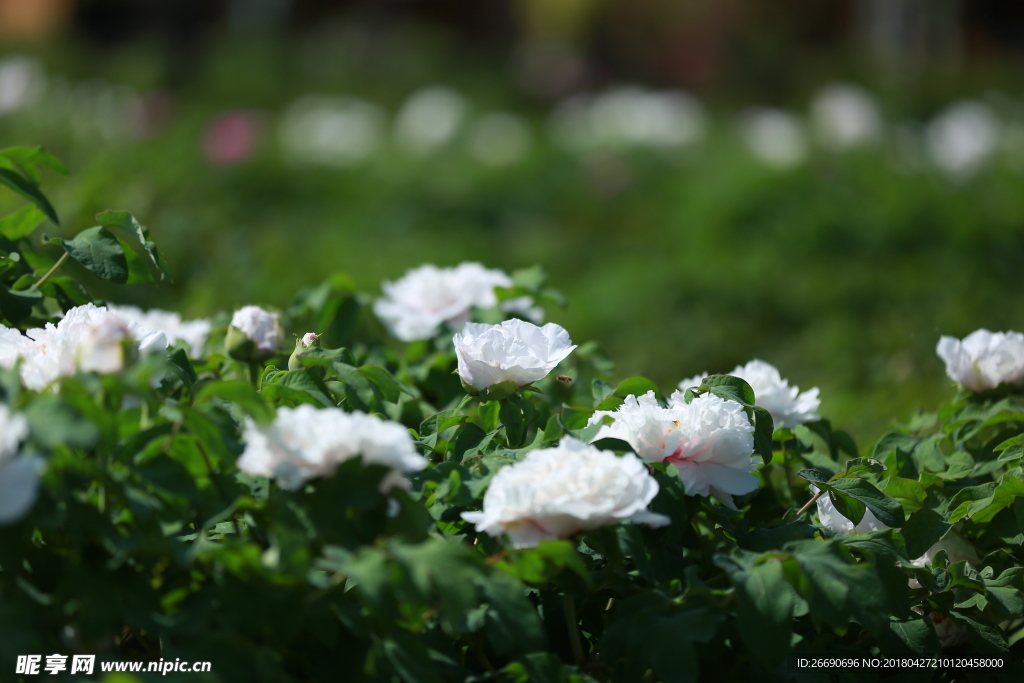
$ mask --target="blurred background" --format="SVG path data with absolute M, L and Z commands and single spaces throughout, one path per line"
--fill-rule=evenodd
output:
M 69 234 L 92 224 L 92 214 L 104 208 L 128 208 L 149 226 L 176 274 L 173 286 L 122 291 L 127 302 L 203 316 L 249 302 L 285 306 L 298 290 L 342 271 L 369 293 L 425 261 L 449 266 L 469 259 L 509 271 L 540 263 L 569 300 L 566 310 L 547 310 L 577 340 L 597 339 L 618 364 L 617 375 L 645 374 L 667 388 L 695 373 L 728 371 L 754 357 L 770 361 L 796 385 L 821 387 L 822 412 L 866 444 L 919 406 L 933 407 L 953 392 L 933 349 L 941 334 L 963 336 L 977 328 L 1024 330 L 1024 4 L 1006 0 L 344 0 L 0 0 L 0 145 L 41 144 L 66 161 L 73 176 L 44 180 Z M 0 212 L 17 205 L 5 194 Z

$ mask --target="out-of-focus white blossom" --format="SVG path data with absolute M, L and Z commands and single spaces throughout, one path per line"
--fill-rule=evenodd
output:
M 78 347 L 76 360 L 78 368 L 83 371 L 108 374 L 121 371 L 132 361 L 133 343 L 128 324 L 116 316 L 109 316 L 94 322 L 86 331 Z
M 882 119 L 876 101 L 870 93 L 861 87 L 849 84 L 837 83 L 827 86 L 817 93 L 811 105 L 811 114 L 812 124 L 816 138 L 827 149 L 842 150 L 877 142 L 882 134 Z
M 478 391 L 483 391 L 495 385 L 514 383 L 516 388 L 544 378 L 576 348 L 565 329 L 551 322 L 541 327 L 515 318 L 496 325 L 469 323 L 453 339 L 458 361 L 458 372 L 463 382 Z
M 798 387 L 790 387 L 787 380 L 782 378 L 777 368 L 766 362 L 755 359 L 742 366 L 738 366 L 729 374 L 744 380 L 750 385 L 755 394 L 755 404 L 767 410 L 771 414 L 775 428 L 788 427 L 818 420 L 817 410 L 820 406 L 819 391 L 816 387 L 800 394 Z M 705 373 L 681 381 L 678 386 L 680 391 L 699 386 L 709 373 Z
M 1001 384 L 1020 384 L 1024 379 L 1024 334 L 1017 332 L 999 332 L 995 333 L 980 328 L 961 340 L 946 336 L 941 337 L 936 349 L 938 356 L 945 362 L 947 375 L 972 391 L 979 392 L 997 387 Z
M 620 457 L 609 451 L 602 451 L 570 437 L 564 437 L 557 447 L 533 450 L 523 460 L 498 470 L 484 495 L 482 512 L 462 512 L 462 518 L 476 525 L 476 529 L 496 537 L 507 534 L 514 547 L 534 547 L 544 540 L 566 538 L 579 532 L 592 530 L 626 521 L 662 526 L 669 523 L 669 518 L 645 509 L 659 491 L 658 484 L 638 458 L 628 453 Z
M 42 390 L 60 377 L 73 375 L 77 370 L 111 372 L 122 369 L 131 356 L 163 350 L 169 345 L 163 333 L 124 319 L 104 307 L 97 307 L 91 303 L 70 309 L 57 324 L 47 323 L 44 328 L 29 329 L 25 338 L 16 331 L 0 326 L 0 364 L 10 368 L 21 358 L 20 374 L 24 384 L 34 390 Z
M 364 101 L 347 97 L 306 96 L 289 105 L 279 125 L 279 138 L 285 155 L 296 162 L 341 167 L 353 165 L 370 157 L 380 148 L 386 125 L 386 116 L 379 107 Z
M 23 56 L 9 56 L 0 61 L 0 115 L 16 111 L 34 103 L 42 95 L 45 88 L 45 76 L 43 67 L 37 60 Z
M 430 338 L 437 332 L 440 325 L 446 323 L 454 329 L 460 329 L 468 320 L 472 307 L 491 308 L 498 304 L 495 287 L 512 287 L 512 279 L 500 270 L 484 268 L 480 263 L 466 262 L 452 268 L 442 268 L 429 264 L 410 270 L 399 280 L 381 284 L 385 296 L 374 303 L 374 311 L 395 337 L 403 341 L 413 341 Z
M 501 303 L 501 310 L 505 313 L 536 324 L 542 323 L 545 315 L 543 308 L 536 305 L 534 299 L 530 296 L 521 296 L 506 300 Z
M 483 116 L 473 124 L 469 137 L 469 151 L 475 160 L 487 166 L 505 166 L 513 164 L 521 160 L 528 150 L 531 140 L 531 131 L 526 122 L 518 115 L 506 112 L 493 112 Z
M 453 89 L 442 86 L 432 86 L 415 92 L 406 100 L 398 114 L 395 123 L 395 137 L 400 146 L 412 152 L 421 154 L 428 153 L 449 143 L 455 138 L 466 116 L 467 107 L 464 98 Z
M 551 132 L 557 143 L 573 151 L 584 151 L 598 147 L 642 146 L 652 148 L 677 148 L 694 143 L 702 136 L 705 125 L 705 115 L 699 102 L 689 94 L 679 91 L 650 91 L 630 86 L 621 86 L 596 95 L 579 95 L 565 101 L 552 114 L 549 124 Z
M 955 177 L 964 177 L 972 174 L 996 152 L 1000 136 L 1000 125 L 996 114 L 985 104 L 975 101 L 964 101 L 953 105 L 929 123 L 925 133 L 926 150 L 932 161 L 942 170 Z
M 20 444 L 27 437 L 29 432 L 27 420 L 22 415 L 12 412 L 6 405 L 0 404 L 0 525 L 14 523 L 23 517 L 35 502 L 38 486 L 39 474 L 42 468 L 42 463 L 38 458 L 19 457 Z
M 170 343 L 180 342 L 187 346 L 192 357 L 202 357 L 203 349 L 211 329 L 211 324 L 209 320 L 199 319 L 188 321 L 183 321 L 180 315 L 174 312 L 155 309 L 145 311 L 135 306 L 109 304 L 106 308 L 127 322 L 136 324 L 141 327 L 162 332 Z
M 889 528 L 878 519 L 871 510 L 866 509 L 863 518 L 857 525 L 838 512 L 831 500 L 827 492 L 817 499 L 817 507 L 820 524 L 838 533 L 847 534 L 864 534 Z M 812 484 L 810 489 L 815 495 L 821 490 Z
M 731 496 L 749 493 L 758 487 L 758 478 L 752 474 L 758 464 L 754 459 L 753 426 L 740 404 L 707 393 L 686 404 L 680 391 L 673 394 L 668 408 L 661 407 L 652 391 L 640 397 L 630 395 L 616 411 L 596 411 L 588 424 L 602 423 L 607 416 L 613 419 L 612 424 L 604 424 L 592 439 L 615 438 L 630 444 L 638 456 L 650 462 L 666 462 L 676 466 L 687 495 L 714 496 L 726 505 L 735 509 Z
M 258 361 L 268 357 L 279 350 L 281 333 L 280 324 L 280 316 L 253 305 L 249 305 L 237 310 L 232 317 L 226 342 L 230 354 L 238 359 L 248 361 Z
M 780 169 L 788 168 L 801 164 L 806 158 L 808 147 L 803 125 L 800 120 L 791 114 L 782 110 L 767 108 L 757 108 L 747 112 L 740 118 L 740 130 L 741 136 L 749 151 L 760 161 L 769 166 Z
M 305 404 L 293 408 L 281 407 L 271 425 L 258 425 L 250 419 L 245 424 L 243 436 L 246 446 L 237 466 L 248 474 L 275 478 L 282 488 L 294 491 L 313 478 L 331 476 L 340 463 L 360 457 L 365 465 L 383 465 L 391 470 L 381 483 L 380 490 L 385 493 L 393 487 L 408 488 L 410 484 L 403 474 L 423 469 L 427 461 L 416 452 L 412 438 L 402 425 L 359 412 L 347 413 L 337 408 L 318 408 Z

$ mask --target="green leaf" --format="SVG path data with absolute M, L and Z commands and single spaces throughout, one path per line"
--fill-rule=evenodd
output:
M 599 405 L 614 393 L 614 389 L 606 383 L 595 378 L 592 383 L 592 394 L 595 406 Z
M 770 553 L 750 563 L 749 554 L 744 554 L 747 561 L 742 564 L 734 557 L 717 555 L 714 563 L 726 571 L 735 588 L 737 599 L 737 613 L 736 626 L 742 639 L 753 656 L 767 668 L 773 670 L 780 666 L 788 651 L 792 634 L 795 599 L 793 591 L 786 578 L 783 564 L 785 556 L 775 553 Z
M 737 377 L 726 375 L 711 375 L 704 380 L 703 386 L 707 386 L 710 392 L 724 399 L 738 402 L 745 406 L 753 406 L 755 402 L 755 396 L 754 392 L 747 382 Z
M 614 395 L 623 399 L 631 395 L 633 395 L 639 398 L 649 392 L 653 392 L 657 398 L 660 398 L 661 393 L 656 384 L 646 377 L 639 376 L 635 376 L 622 381 L 614 391 Z
M 37 167 L 49 170 L 67 176 L 69 172 L 65 165 L 56 157 L 39 146 L 32 147 L 26 146 L 17 146 L 0 149 L 0 155 L 14 162 L 30 179 L 34 184 L 39 185 L 40 177 L 36 171 Z
M 195 404 L 200 405 L 210 401 L 215 398 L 230 402 L 236 405 L 259 423 L 269 423 L 273 417 L 273 411 L 248 382 L 231 380 L 211 382 L 203 385 L 197 392 L 195 398 Z
M 545 647 L 545 637 L 542 623 L 534 606 L 524 597 L 524 585 L 505 572 L 496 571 L 491 573 L 485 578 L 477 578 L 477 584 L 481 591 L 481 595 L 487 606 L 487 613 L 485 630 L 488 640 L 495 651 L 504 656 L 514 656 L 519 653 L 540 650 Z
M 62 245 L 70 257 L 101 278 L 120 284 L 127 284 L 129 276 L 128 263 L 122 246 L 113 233 L 101 227 L 93 227 L 80 232 L 71 240 L 61 240 Z
M 940 515 L 930 509 L 924 508 L 910 515 L 901 531 L 906 543 L 908 557 L 913 558 L 921 557 L 926 552 L 945 535 L 952 525 L 944 520 Z
M 105 227 L 116 233 L 121 241 L 130 248 L 128 253 L 133 253 L 132 261 L 137 264 L 135 271 L 138 282 L 158 282 L 164 279 L 170 279 L 169 270 L 154 242 L 149 239 L 148 229 L 139 223 L 132 214 L 126 211 L 114 211 L 108 210 L 95 215 L 100 227 Z
M 846 495 L 858 501 L 873 512 L 880 522 L 892 528 L 902 527 L 905 522 L 905 517 L 903 509 L 898 502 L 883 493 L 876 487 L 866 480 L 855 478 L 839 478 L 829 482 L 832 490 Z
M 929 617 L 925 615 L 920 615 L 906 621 L 890 621 L 889 626 L 891 633 L 911 652 L 918 655 L 934 654 L 940 650 L 941 646 Z
M 74 407 L 55 396 L 41 396 L 30 402 L 24 412 L 33 437 L 46 448 L 56 448 L 62 446 L 69 446 L 75 448 L 90 448 L 99 440 L 100 432 L 96 425 L 85 417 Z
M 770 414 L 766 409 L 755 406 L 753 410 L 755 420 L 754 443 L 756 453 L 760 455 L 765 465 L 769 464 L 772 460 L 773 455 L 772 436 L 774 429 L 773 419 Z
M 60 225 L 56 211 L 47 199 L 34 184 L 24 177 L 11 169 L 0 167 L 0 184 L 8 187 L 32 202 L 55 224 Z
M 806 480 L 817 483 L 823 483 L 828 482 L 831 477 L 830 475 L 820 470 L 807 468 L 809 469 L 802 469 L 797 472 L 798 476 Z
M 829 486 L 827 495 L 838 513 L 850 521 L 856 526 L 862 521 L 867 507 L 857 499 L 844 495 L 830 488 Z
M 31 204 L 25 206 L 0 220 L 0 232 L 4 237 L 13 242 L 24 238 L 31 234 L 46 217 L 36 206 Z
M 401 385 L 384 367 L 377 365 L 364 365 L 359 368 L 359 373 L 366 377 L 375 388 L 377 393 L 382 400 L 392 403 L 398 403 L 401 392 L 412 395 L 410 391 Z
M 916 480 L 897 477 L 890 477 L 884 480 L 881 489 L 885 494 L 893 497 L 907 499 L 919 503 L 924 503 L 927 496 L 927 492 L 921 484 Z
M 271 384 L 289 388 L 306 393 L 324 407 L 336 407 L 336 403 L 323 381 L 318 378 L 309 370 L 303 369 L 295 371 L 285 371 L 277 373 L 271 380 Z

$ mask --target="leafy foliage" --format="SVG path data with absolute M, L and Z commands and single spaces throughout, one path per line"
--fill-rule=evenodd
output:
M 1024 395 L 964 395 L 882 438 L 864 458 L 850 436 L 823 421 L 777 431 L 746 381 L 716 374 L 694 390 L 741 403 L 754 422 L 761 486 L 732 510 L 686 494 L 672 467 L 649 466 L 661 489 L 651 509 L 672 519 L 663 529 L 622 524 L 518 550 L 475 530 L 459 513 L 479 508 L 494 473 L 567 435 L 592 439 L 591 414 L 658 387 L 642 376 L 613 382 L 603 356 L 585 344 L 550 376 L 501 400 L 466 395 L 453 375 L 455 356 L 445 337 L 397 348 L 366 332 L 362 300 L 341 278 L 297 295 L 284 321 L 289 332 L 323 331 L 346 345 L 278 354 L 258 368 L 230 360 L 219 329 L 199 356 L 180 348 L 143 359 L 116 374 L 78 373 L 41 394 L 22 387 L 16 369 L 0 371 L 0 401 L 27 417 L 29 436 L 21 450 L 46 461 L 38 500 L 25 517 L 0 530 L 0 662 L 28 652 L 96 653 L 114 658 L 210 660 L 210 681 L 667 681 L 785 679 L 787 655 L 937 655 L 943 647 L 932 625 L 936 614 L 966 630 L 956 656 L 1002 656 L 1009 664 L 997 674 L 1010 681 L 1019 678 L 1024 618 Z M 63 172 L 61 164 L 40 149 L 14 148 L 1 153 L 4 183 L 33 203 L 0 222 L 0 312 L 4 326 L 26 329 L 86 301 L 92 276 L 118 283 L 160 283 L 168 272 L 147 231 L 127 212 L 101 212 L 98 225 L 41 247 L 30 240 L 31 223 L 57 217 L 39 190 L 39 168 Z M 270 422 L 278 408 L 305 403 L 374 413 L 407 426 L 431 465 L 413 477 L 410 490 L 379 491 L 386 469 L 352 460 L 294 492 L 238 471 L 242 424 Z M 809 485 L 813 482 L 840 514 L 857 524 L 869 510 L 888 529 L 846 536 L 816 524 Z M 953 561 L 944 544 L 956 535 L 978 559 Z M 536 271 L 516 276 L 517 291 L 537 292 L 544 282 Z M 609 439 L 606 448 L 623 452 L 629 445 Z

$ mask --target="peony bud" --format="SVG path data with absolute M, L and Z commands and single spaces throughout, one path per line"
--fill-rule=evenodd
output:
M 319 348 L 319 337 L 321 336 L 314 333 L 308 333 L 296 339 L 295 348 L 288 361 L 288 371 L 296 371 L 305 368 L 299 359 L 307 349 L 314 348 Z M 308 368 L 322 378 L 326 374 L 324 368 L 320 367 Z

